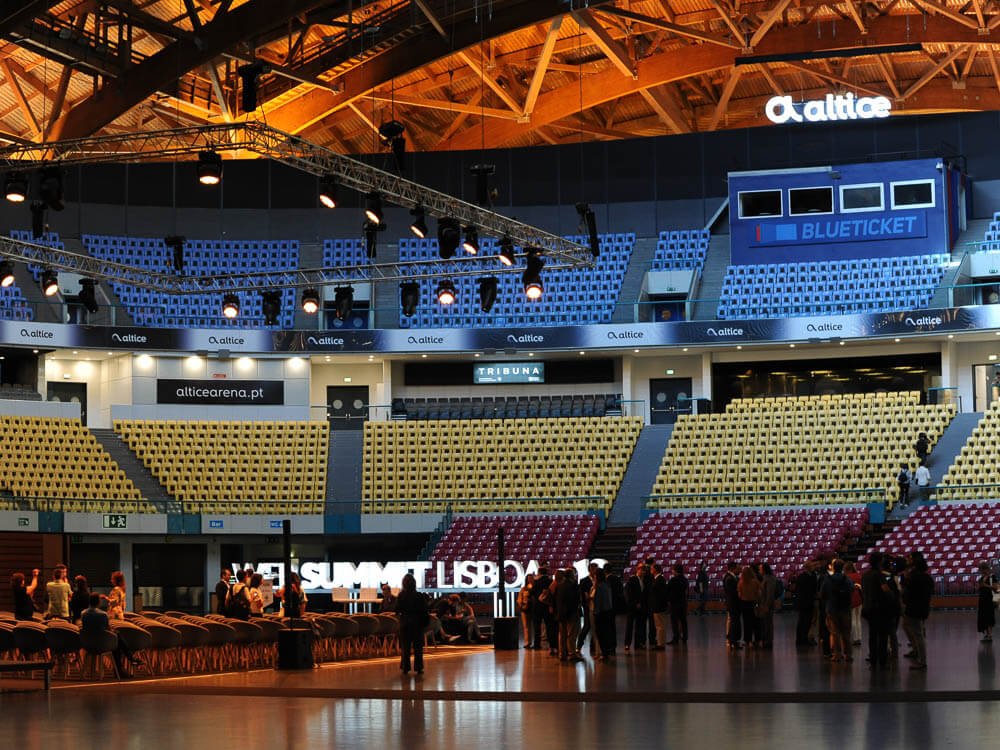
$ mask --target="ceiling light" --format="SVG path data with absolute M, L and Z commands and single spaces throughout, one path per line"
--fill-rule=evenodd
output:
M 14 172 L 8 172 L 5 181 L 5 196 L 7 201 L 14 203 L 21 203 L 26 200 L 28 191 L 28 180 L 22 173 Z
M 0 262 L 0 287 L 5 288 L 12 286 L 15 280 L 15 276 L 13 263 L 7 260 Z
M 438 303 L 442 305 L 452 305 L 456 300 L 457 296 L 453 282 L 449 280 L 443 280 L 438 284 L 436 292 Z
M 199 159 L 196 170 L 199 182 L 203 185 L 209 186 L 213 186 L 217 185 L 221 182 L 223 169 L 223 164 L 221 156 L 215 151 L 210 150 L 199 152 L 198 157 Z
M 320 179 L 319 188 L 319 199 L 322 205 L 331 209 L 336 208 L 338 203 L 337 198 L 337 183 L 335 179 L 332 175 L 325 175 Z
M 365 204 L 365 215 L 369 222 L 379 226 L 383 221 L 383 208 L 381 195 L 377 192 L 372 192 L 366 195 Z
M 420 289 L 418 282 L 404 282 L 400 284 L 400 301 L 402 314 L 407 317 L 412 317 L 416 312 L 417 307 L 419 303 Z
M 225 294 L 223 298 L 222 313 L 224 317 L 231 320 L 236 318 L 239 314 L 240 308 L 239 298 L 234 294 Z
M 453 257 L 460 241 L 460 226 L 457 220 L 449 217 L 444 217 L 438 220 L 437 232 L 439 247 L 439 257 L 442 259 L 449 259 Z
M 279 324 L 282 310 L 282 292 L 277 290 L 270 290 L 261 293 L 262 305 L 262 311 L 264 320 L 264 324 L 270 326 Z
M 485 313 L 490 312 L 496 302 L 499 281 L 497 277 L 493 276 L 480 278 L 478 281 L 479 285 L 479 295 L 481 310 Z
M 345 320 L 350 316 L 353 306 L 353 287 L 349 286 L 344 286 L 335 288 L 335 314 L 338 320 Z
M 63 176 L 61 167 L 57 165 L 42 167 L 39 185 L 39 194 L 42 202 L 53 210 L 60 211 L 65 208 L 63 197 Z
M 524 292 L 527 298 L 532 301 L 540 299 L 543 293 L 543 286 L 541 276 L 541 271 L 544 265 L 544 260 L 539 255 L 539 250 L 536 248 L 528 248 L 527 253 L 526 268 L 522 275 L 522 281 Z
M 304 313 L 311 315 L 316 314 L 319 308 L 319 295 L 317 289 L 304 289 L 301 296 L 301 306 Z
M 383 146 L 391 149 L 397 169 L 400 174 L 404 171 L 405 164 L 406 142 L 404 135 L 406 125 L 394 119 L 383 123 L 379 126 L 378 130 Z
M 99 308 L 96 297 L 96 285 L 95 280 L 88 278 L 82 278 L 80 281 L 80 290 L 78 296 L 80 302 L 88 312 L 92 314 L 98 312 Z
M 478 228 L 473 225 L 469 225 L 464 228 L 465 238 L 463 242 L 463 249 L 468 253 L 472 255 L 478 254 L 479 250 Z
M 500 241 L 499 259 L 502 264 L 509 267 L 513 266 L 515 259 L 513 242 L 510 237 L 505 235 Z
M 425 218 L 425 211 L 423 207 L 419 205 L 409 211 L 414 218 L 410 225 L 411 232 L 417 237 L 422 239 L 427 237 L 428 229 Z
M 54 296 L 59 290 L 57 274 L 53 271 L 47 268 L 42 274 L 41 279 L 41 287 L 43 292 L 46 297 Z

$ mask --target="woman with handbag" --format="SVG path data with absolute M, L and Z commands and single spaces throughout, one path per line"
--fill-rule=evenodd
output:
M 981 561 L 978 566 L 980 576 L 978 580 L 978 592 L 977 631 L 983 633 L 982 642 L 992 642 L 992 630 L 996 621 L 995 609 L 996 605 L 995 595 L 1000 591 L 1000 585 L 992 574 L 989 564 Z
M 531 589 L 534 581 L 534 574 L 527 574 L 522 587 L 517 596 L 517 603 L 521 618 L 525 648 L 532 648 L 533 640 L 533 618 Z

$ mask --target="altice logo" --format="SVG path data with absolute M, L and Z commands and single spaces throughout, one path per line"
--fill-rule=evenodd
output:
M 639 340 L 644 338 L 644 333 L 640 331 L 623 330 L 625 331 L 609 331 L 607 335 L 607 339 L 618 340 Z
M 730 327 L 717 329 L 713 328 L 708 328 L 706 331 L 706 335 L 715 337 L 730 336 L 742 336 L 745 332 L 743 328 Z
M 317 338 L 313 336 L 309 336 L 307 340 L 308 345 L 321 346 L 343 346 L 345 342 L 344 338 L 324 337 Z
M 113 332 L 111 337 L 113 341 L 121 343 L 147 343 L 147 337 L 140 334 L 129 334 L 121 335 L 116 332 Z
M 905 318 L 904 322 L 906 325 L 915 327 L 920 326 L 937 326 L 942 324 L 943 322 L 942 318 L 935 316 L 923 316 L 915 319 L 911 317 Z
M 516 344 L 537 343 L 544 343 L 544 336 L 529 334 L 524 334 L 519 336 L 508 335 L 507 339 L 508 343 Z

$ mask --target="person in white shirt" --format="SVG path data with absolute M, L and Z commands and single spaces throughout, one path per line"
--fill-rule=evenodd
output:
M 925 460 L 921 460 L 919 465 L 915 473 L 915 481 L 918 488 L 918 500 L 922 502 L 928 501 L 928 497 L 931 480 L 931 476 Z

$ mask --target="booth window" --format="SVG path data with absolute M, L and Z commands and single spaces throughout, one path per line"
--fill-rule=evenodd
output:
M 739 215 L 741 219 L 748 218 L 782 216 L 781 190 L 766 190 L 764 191 L 754 191 L 742 192 L 738 193 L 739 209 Z
M 879 183 L 858 185 L 841 186 L 840 193 L 841 212 L 845 213 L 865 211 L 879 211 L 884 209 L 884 198 L 883 185 Z
M 892 197 L 892 208 L 929 208 L 935 206 L 934 193 L 934 180 L 921 180 L 919 181 L 909 181 L 895 182 L 891 183 Z
M 833 212 L 833 192 L 832 187 L 813 187 L 809 188 L 795 188 L 789 189 L 789 206 L 791 215 L 814 214 L 828 214 Z

